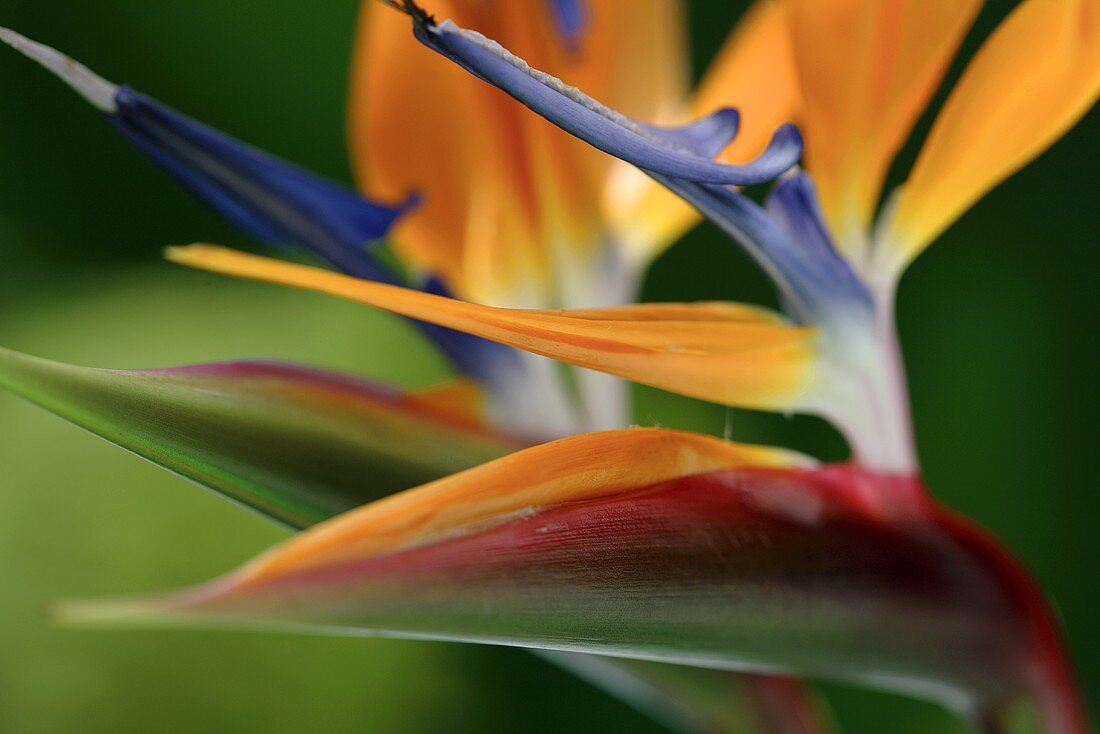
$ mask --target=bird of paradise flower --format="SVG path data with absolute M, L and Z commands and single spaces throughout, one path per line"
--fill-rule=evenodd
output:
M 197 621 L 498 643 L 611 656 L 669 697 L 682 692 L 653 661 L 748 673 L 742 689 L 760 731 L 812 731 L 824 728 L 793 683 L 770 674 L 853 681 L 936 699 L 992 731 L 1082 732 L 1088 726 L 1055 626 L 1039 590 L 1004 549 L 930 499 L 919 477 L 893 320 L 894 289 L 907 264 L 981 196 L 1052 143 L 1091 107 L 1100 89 L 1100 5 L 1093 0 L 1025 0 L 988 39 L 951 92 L 904 185 L 879 208 L 886 173 L 980 8 L 981 2 L 759 2 L 747 14 L 692 99 L 685 93 L 682 12 L 675 2 L 436 3 L 437 16 L 408 0 L 365 6 L 352 105 L 352 153 L 371 201 L 234 141 L 8 30 L 1 38 L 54 70 L 102 111 L 132 141 L 226 215 L 266 242 L 299 247 L 343 273 L 206 246 L 169 249 L 169 259 L 214 271 L 330 293 L 408 316 L 451 358 L 463 378 L 426 394 L 406 394 L 304 367 L 251 362 L 143 372 L 91 371 L 2 352 L 0 383 L 137 452 L 297 528 L 320 524 L 212 584 L 158 599 L 67 604 L 64 615 L 85 620 Z M 598 430 L 630 425 L 627 379 L 732 406 L 818 413 L 839 427 L 852 446 L 852 462 L 831 466 L 788 452 L 659 429 Z M 648 262 L 702 214 L 752 253 L 780 289 L 785 314 L 729 303 L 627 305 Z M 372 245 L 391 228 L 404 273 L 387 264 Z M 735 188 L 779 179 L 762 208 Z M 714 704 L 695 701 L 685 727 L 714 723 Z M 585 655 L 558 659 L 595 677 L 603 664 Z M 360 503 L 423 482 L 427 484 L 354 509 Z M 545 119 L 526 112 L 484 82 L 499 88 Z M 397 27 L 410 19 L 419 47 Z

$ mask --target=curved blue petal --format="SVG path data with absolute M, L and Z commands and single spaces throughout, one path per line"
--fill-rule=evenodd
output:
M 145 95 L 124 86 L 115 95 L 116 110 L 107 118 L 136 146 L 224 216 L 264 243 L 305 249 L 345 273 L 366 279 L 395 283 L 402 279 L 369 252 L 370 245 L 384 236 L 393 223 L 416 202 L 415 196 L 395 207 L 370 202 L 352 190 L 322 178 L 187 117 Z M 506 347 L 460 332 L 419 321 L 412 322 L 443 351 L 459 371 L 478 378 L 489 374 L 488 362 L 511 355 Z
M 850 312 L 853 306 L 866 314 L 873 310 L 873 300 L 865 284 L 834 248 L 816 210 L 816 198 L 809 179 L 799 174 L 780 184 L 771 204 L 775 217 L 737 191 L 734 186 L 766 182 L 779 177 L 797 163 L 802 147 L 800 132 L 791 124 L 779 126 L 765 152 L 747 165 L 728 165 L 711 160 L 736 136 L 739 120 L 737 110 L 726 108 L 688 125 L 670 128 L 655 126 L 629 119 L 549 75 L 535 69 L 492 40 L 447 21 L 438 22 L 413 0 L 390 3 L 412 17 L 416 38 L 481 79 L 496 86 L 568 132 L 613 155 L 635 165 L 696 207 L 701 213 L 739 241 L 775 280 L 793 317 L 805 323 L 830 321 L 839 309 Z
M 662 127 L 639 123 L 645 129 L 667 141 L 676 147 L 702 157 L 713 158 L 723 151 L 738 135 L 740 124 L 740 115 L 737 109 L 727 107 L 718 110 L 689 124 L 673 127 Z
M 710 137 L 676 127 L 673 131 L 637 122 L 609 108 L 548 74 L 536 70 L 495 42 L 475 32 L 460 28 L 449 20 L 438 23 L 412 2 L 406 0 L 404 8 L 413 18 L 415 35 L 423 43 L 485 81 L 501 89 L 556 125 L 607 153 L 654 173 L 702 183 L 749 185 L 773 180 L 798 162 L 802 148 L 801 136 L 793 125 L 784 125 L 777 129 L 767 149 L 755 160 L 742 165 L 723 164 L 701 154 L 700 138 Z M 728 127 L 728 113 L 722 111 L 718 118 L 706 120 L 700 129 L 716 124 L 724 132 Z

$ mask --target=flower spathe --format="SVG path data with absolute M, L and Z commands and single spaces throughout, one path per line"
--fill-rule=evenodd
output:
M 964 714 L 1042 717 L 1052 731 L 1085 731 L 1050 616 L 1030 583 L 984 535 L 929 503 L 916 480 L 866 473 L 854 467 L 818 468 L 804 457 L 671 431 L 635 429 L 561 439 L 360 508 L 306 532 L 206 586 L 159 598 L 65 604 L 57 613 L 80 622 L 183 622 L 481 642 L 650 659 L 724 669 L 790 671 L 929 696 Z M 888 508 L 875 499 L 884 492 L 895 498 Z

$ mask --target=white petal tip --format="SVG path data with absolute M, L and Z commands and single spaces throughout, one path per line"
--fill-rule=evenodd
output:
M 105 113 L 112 114 L 117 111 L 115 99 L 118 90 L 117 86 L 107 81 L 76 61 L 52 48 L 34 41 L 8 28 L 0 27 L 0 40 L 51 71 L 95 107 Z

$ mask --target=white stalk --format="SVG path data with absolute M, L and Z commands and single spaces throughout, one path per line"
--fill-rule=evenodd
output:
M 843 432 L 851 447 L 854 461 L 869 470 L 893 474 L 915 474 L 919 469 L 914 442 L 906 375 L 896 329 L 894 301 L 896 279 L 869 283 L 874 303 L 874 314 L 842 314 L 822 327 L 822 375 L 819 383 L 822 390 L 817 402 L 818 410 Z
M 7 28 L 0 27 L 0 41 L 19 51 L 52 72 L 100 111 L 111 114 L 117 111 L 115 100 L 118 91 L 118 87 L 99 76 L 80 63 L 50 47 L 27 38 L 20 34 Z
M 578 416 L 561 379 L 561 370 L 557 362 L 549 358 L 516 350 L 514 359 L 501 360 L 500 368 L 486 383 L 488 402 L 488 418 L 492 425 L 507 432 L 534 439 L 549 440 L 578 433 Z

